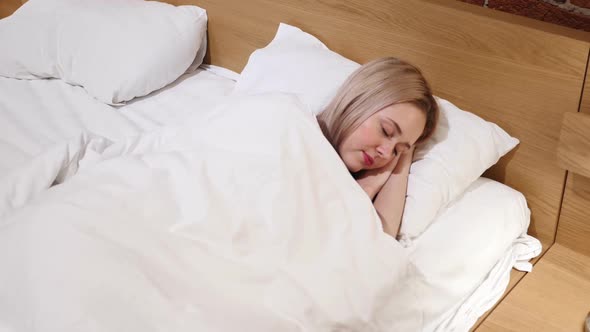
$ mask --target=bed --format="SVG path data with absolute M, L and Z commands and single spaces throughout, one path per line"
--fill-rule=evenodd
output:
M 92 173 L 93 165 L 105 164 L 118 153 L 141 154 L 143 145 L 156 146 L 157 155 L 171 152 L 166 149 L 187 149 L 186 140 L 230 149 L 231 141 L 212 142 L 207 135 L 223 131 L 222 117 L 213 106 L 229 100 L 223 111 L 246 124 L 249 118 L 227 109 L 242 104 L 260 105 L 252 98 L 233 105 L 229 96 L 239 76 L 251 53 L 269 43 L 280 22 L 291 24 L 321 39 L 330 49 L 360 64 L 376 57 L 394 54 L 419 66 L 432 83 L 435 94 L 505 129 L 521 143 L 483 175 L 524 193 L 531 212 L 529 234 L 540 240 L 546 251 L 555 240 L 567 172 L 558 166 L 555 156 L 563 113 L 579 111 L 589 47 L 586 35 L 561 28 L 451 2 L 429 0 L 409 3 L 404 1 L 322 1 L 166 1 L 175 5 L 196 5 L 207 10 L 208 19 L 206 63 L 210 65 L 184 75 L 163 88 L 120 106 L 110 106 L 86 95 L 86 90 L 57 80 L 23 81 L 1 77 L 2 91 L 15 91 L 3 97 L 4 150 L 14 153 L 1 164 L 5 173 L 23 164 L 38 163 L 26 173 L 16 174 L 11 180 L 44 170 L 53 156 L 41 153 L 57 142 L 68 141 L 68 152 L 85 147 L 84 167 L 97 178 L 74 177 L 78 187 L 60 192 L 70 198 L 64 204 L 76 207 L 85 202 L 76 200 L 76 190 L 112 180 L 104 175 L 128 164 L 113 163 Z M 235 224 L 232 235 L 239 237 L 240 231 L 253 231 L 265 245 L 253 250 L 252 243 L 245 242 L 239 255 L 219 249 L 209 256 L 202 249 L 213 244 L 199 236 L 200 225 L 188 223 L 159 224 L 162 210 L 197 215 L 186 201 L 178 211 L 153 196 L 168 186 L 141 186 L 144 179 L 166 182 L 166 176 L 140 173 L 124 181 L 147 194 L 141 197 L 153 207 L 148 214 L 139 204 L 120 207 L 130 215 L 105 213 L 112 224 L 102 232 L 87 221 L 86 228 L 61 246 L 42 237 L 72 230 L 57 222 L 55 230 L 38 222 L 25 223 L 36 215 L 57 208 L 49 204 L 23 212 L 8 210 L 9 224 L 21 223 L 22 227 L 5 228 L 3 249 L 20 248 L 30 256 L 2 256 L 12 271 L 6 278 L 18 278 L 20 268 L 47 275 L 47 280 L 22 283 L 7 279 L 1 295 L 5 329 L 37 330 L 24 322 L 32 305 L 37 311 L 36 328 L 136 330 L 178 329 L 231 330 L 246 324 L 257 330 L 291 329 L 296 330 L 381 330 L 385 326 L 399 330 L 467 330 L 505 294 L 519 282 L 525 272 L 509 271 L 519 259 L 513 249 L 486 266 L 487 271 L 474 290 L 439 286 L 389 274 L 400 283 L 389 284 L 399 297 L 415 304 L 404 308 L 393 302 L 374 301 L 384 294 L 373 289 L 373 297 L 347 288 L 352 283 L 367 285 L 372 277 L 388 275 L 376 268 L 379 257 L 364 257 L 361 248 L 352 249 L 347 260 L 331 252 L 314 264 L 318 277 L 336 267 L 348 272 L 347 265 L 366 259 L 366 274 L 351 271 L 350 281 L 308 280 L 309 271 L 293 269 L 274 285 L 263 302 L 257 297 L 269 275 L 275 257 L 260 252 L 285 249 L 255 230 Z M 408 259 L 372 229 L 363 234 L 367 252 L 381 249 L 399 253 L 398 262 L 384 265 L 399 272 L 406 259 L 425 266 L 446 255 L 443 248 L 436 256 L 435 246 L 414 246 Z M 39 194 L 51 201 L 61 189 L 44 193 L 48 186 L 68 181 L 79 169 L 73 168 L 47 182 L 12 205 L 28 206 Z M 413 300 L 429 287 L 447 302 L 421 312 L 423 303 Z M 135 223 L 120 227 L 111 222 L 122 221 L 137 213 L 144 214 L 150 222 L 140 236 L 134 234 Z M 349 289 L 348 298 L 358 299 L 357 317 L 339 306 L 334 290 Z M 121 271 L 122 281 L 69 252 L 75 247 L 115 271 Z M 227 151 L 260 153 L 246 143 L 271 144 L 244 130 L 244 141 Z M 273 102 L 259 111 L 262 118 L 274 107 L 296 108 L 291 100 L 274 97 Z M 300 119 L 285 115 L 273 120 L 311 131 Z M 105 296 L 75 308 L 85 290 L 91 293 L 104 292 Z M 52 265 L 80 269 L 66 283 Z M 44 310 L 50 303 L 33 298 L 64 298 L 55 312 Z M 422 235 L 422 239 L 448 235 L 440 224 Z M 237 172 L 234 176 L 246 176 L 252 189 L 263 175 L 254 171 L 250 174 Z M 43 113 L 43 121 L 30 122 L 40 107 L 59 113 Z M 222 228 L 203 233 L 224 243 Z M 191 255 L 211 266 L 211 272 L 189 262 Z M 100 238 L 114 246 L 109 254 L 100 253 Z M 46 124 L 57 119 L 75 119 L 62 129 L 63 121 L 48 129 Z M 157 235 L 163 226 L 176 235 L 173 240 Z M 201 310 L 206 303 L 192 300 L 190 296 L 207 298 L 212 311 Z M 142 158 L 142 162 L 162 165 L 158 155 Z M 9 301 L 33 290 L 33 295 L 8 306 Z M 111 142 L 105 143 L 85 134 L 76 135 L 87 130 Z M 38 261 L 42 247 L 50 253 L 48 262 Z M 308 296 L 287 289 L 299 287 L 320 297 Z M 244 158 L 253 169 L 261 168 L 260 161 Z M 313 311 L 312 301 L 317 301 L 326 312 Z M 366 312 L 369 303 L 380 303 L 375 312 Z M 347 231 L 338 230 L 352 242 L 358 241 Z M 19 265 L 18 259 L 29 258 L 30 267 Z M 209 168 L 203 178 L 221 174 Z M 186 128 L 182 137 L 169 128 Z M 273 316 L 259 308 L 274 306 Z M 292 146 L 312 146 L 313 142 L 303 141 Z M 170 161 L 170 167 L 181 172 L 183 168 Z M 215 217 L 225 213 L 222 205 L 215 213 Z M 308 220 L 322 220 L 310 212 Z M 191 192 L 205 197 L 212 192 Z M 250 266 L 249 274 L 237 267 Z M 34 240 L 44 244 L 34 250 Z M 117 310 L 108 307 L 117 299 Z M 240 279 L 254 282 L 240 286 Z M 297 152 L 280 145 L 288 154 Z M 140 279 L 133 279 L 139 272 L 146 274 Z M 63 165 L 63 152 L 56 164 Z M 93 209 L 106 209 L 98 202 Z M 285 142 L 296 142 L 288 134 Z M 142 299 L 142 291 L 153 292 Z M 422 319 L 408 319 L 422 313 Z M 140 323 L 147 314 L 154 317 Z M 343 209 L 353 215 L 361 212 Z M 448 270 L 432 269 L 434 274 Z M 98 276 L 104 280 L 86 281 Z M 186 123 L 196 125 L 188 131 Z M 278 205 L 288 211 L 294 207 Z M 298 311 L 306 307 L 311 314 Z M 40 96 L 31 102 L 29 95 Z
M 575 112 L 579 110 L 587 62 L 588 36 L 583 33 L 497 12 L 489 12 L 450 1 L 390 2 L 373 1 L 368 3 L 348 2 L 341 4 L 334 2 L 317 3 L 293 1 L 282 3 L 262 2 L 255 4 L 205 2 L 213 18 L 217 7 L 220 18 L 216 26 L 212 21 L 210 27 L 210 61 L 237 70 L 243 66 L 247 55 L 272 35 L 271 20 L 277 20 L 294 23 L 316 34 L 334 50 L 359 62 L 383 54 L 392 53 L 402 55 L 418 64 L 433 82 L 435 93 L 447 97 L 463 107 L 499 124 L 521 139 L 521 146 L 485 174 L 490 177 L 517 189 L 525 194 L 532 212 L 530 233 L 542 241 L 545 250 L 554 242 L 565 181 L 565 171 L 558 167 L 555 155 L 562 115 L 566 112 Z M 514 286 L 524 274 L 513 272 L 510 287 Z M 250 15 L 230 15 L 227 10 Z M 562 53 L 562 49 L 568 49 L 567 56 Z M 215 38 L 220 40 L 216 47 Z

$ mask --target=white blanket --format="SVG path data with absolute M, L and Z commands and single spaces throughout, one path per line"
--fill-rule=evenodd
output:
M 122 107 L 116 108 L 103 104 L 87 94 L 81 87 L 72 86 L 59 80 L 21 80 L 0 77 L 0 198 L 10 197 L 8 201 L 0 199 L 0 212 L 2 207 L 18 205 L 36 191 L 45 189 L 51 185 L 55 176 L 64 166 L 56 161 L 61 160 L 65 163 L 76 160 L 77 154 L 85 152 L 79 145 L 88 143 L 89 132 L 104 138 L 117 141 L 165 126 L 180 123 L 188 116 L 207 116 L 207 112 L 213 110 L 211 106 L 217 104 L 229 94 L 235 82 L 231 79 L 215 74 L 220 68 L 209 68 L 205 70 L 199 69 L 192 73 L 181 76 L 176 82 L 145 97 L 135 99 Z M 42 182 L 39 177 L 22 179 L 24 181 L 35 181 L 36 190 L 32 192 L 24 192 L 18 188 L 10 187 L 7 183 L 14 183 L 13 178 L 19 174 L 28 174 L 20 169 L 32 167 L 46 175 Z M 44 164 L 47 168 L 38 168 Z
M 22 80 L 0 77 L 0 179 L 11 174 L 14 169 L 18 169 L 40 153 L 53 146 L 62 144 L 69 139 L 73 139 L 83 130 L 89 131 L 101 136 L 116 140 L 156 129 L 162 126 L 180 122 L 188 116 L 206 111 L 228 95 L 235 83 L 233 80 L 210 71 L 225 73 L 217 67 L 205 70 L 199 69 L 192 73 L 181 76 L 177 81 L 147 96 L 135 99 L 124 106 L 115 108 L 100 102 L 88 95 L 83 88 L 69 85 L 60 80 Z
M 418 331 L 423 327 L 422 314 L 403 312 L 410 302 L 419 307 L 408 287 L 412 269 L 406 251 L 385 233 L 371 203 L 319 130 L 314 118 L 293 97 L 276 95 L 235 98 L 204 116 L 187 120 L 183 125 L 115 143 L 90 134 L 82 134 L 68 145 L 50 150 L 3 184 L 2 198 L 0 236 L 0 330 L 15 331 L 381 331 L 401 330 L 395 319 L 404 315 L 404 325 Z M 62 183 L 45 190 L 36 182 Z
M 98 135 L 110 138 L 117 139 L 138 134 L 141 128 L 115 109 L 96 100 L 89 96 L 83 88 L 70 85 L 59 80 L 22 80 L 0 77 L 0 179 L 11 176 L 13 171 L 25 165 L 38 154 L 79 134 L 82 129 L 87 129 Z

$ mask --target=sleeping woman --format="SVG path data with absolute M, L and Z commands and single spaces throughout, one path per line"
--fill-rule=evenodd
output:
M 336 150 L 348 169 L 373 202 L 375 208 L 381 219 L 385 233 L 397 237 L 400 228 L 405 201 L 409 171 L 415 147 L 432 135 L 438 119 L 438 108 L 428 84 L 418 68 L 399 59 L 389 57 L 375 60 L 362 66 L 350 75 L 326 109 L 317 117 L 324 134 Z

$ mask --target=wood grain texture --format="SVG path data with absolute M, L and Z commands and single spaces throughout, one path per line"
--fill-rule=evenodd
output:
M 480 317 L 470 330 L 471 331 L 476 331 L 477 329 L 497 307 L 509 294 L 523 279 L 527 274 L 526 272 L 519 271 L 513 268 L 510 274 L 510 279 L 509 284 L 501 298 L 493 307 Z M 538 263 L 543 256 L 542 254 L 529 261 L 534 265 Z M 544 253 L 545 255 L 549 248 L 544 248 Z
M 522 279 L 526 274 L 526 272 L 522 272 L 514 269 L 511 272 L 509 286 L 508 284 L 507 290 L 502 297 L 496 304 L 494 307 L 489 310 L 483 315 L 482 315 L 470 330 L 471 331 L 476 331 L 478 328 L 501 302 L 505 297 L 509 294 L 508 291 L 512 290 Z
M 26 0 L 1 0 L 0 3 L 0 19 L 4 18 L 8 16 L 9 16 L 21 6 Z
M 562 205 L 556 241 L 562 245 L 583 254 L 590 256 L 590 178 L 582 175 L 569 172 Z M 590 133 L 590 125 L 587 121 L 590 116 L 590 105 L 584 103 L 590 99 L 590 79 L 587 75 L 579 114 L 569 115 L 573 121 L 574 130 L 584 137 L 589 137 Z M 578 146 L 571 151 L 579 151 L 579 154 L 588 156 L 590 147 Z M 582 160 L 576 160 L 581 168 L 590 167 L 589 163 L 584 164 Z M 562 128 L 562 134 L 574 135 L 574 132 L 568 132 Z M 579 123 L 575 123 L 577 117 L 584 119 Z M 564 148 L 568 148 L 567 144 Z
M 586 79 L 585 81 L 582 98 L 581 100 L 580 111 L 585 113 L 590 114 L 590 77 L 588 77 L 588 66 L 587 68 Z M 589 61 L 588 65 L 590 65 L 590 55 L 589 53 L 589 57 L 588 61 Z
M 557 235 L 557 243 L 583 254 L 590 256 L 590 178 L 573 173 L 569 173 L 565 191 Z
M 355 0 L 251 0 L 246 2 L 238 0 L 168 0 L 174 4 L 195 4 L 207 9 L 209 17 L 209 51 L 205 61 L 239 71 L 244 67 L 251 52 L 266 45 L 273 37 L 279 22 L 295 25 L 316 36 L 333 50 L 351 59 L 362 63 L 381 56 L 394 55 L 418 65 L 430 81 L 436 94 L 451 101 L 461 107 L 499 125 L 521 141 L 520 145 L 488 172 L 487 176 L 509 185 L 525 194 L 532 212 L 531 234 L 537 236 L 547 247 L 554 242 L 558 214 L 566 173 L 557 165 L 556 152 L 562 113 L 577 111 L 581 93 L 589 48 L 588 38 L 574 32 L 569 36 L 566 29 L 554 29 L 551 25 L 520 18 L 509 19 L 506 15 L 455 1 Z
M 533 272 L 526 275 L 522 280 L 476 331 L 479 332 L 502 331 L 583 331 L 583 323 L 590 309 L 590 257 L 581 254 L 564 247 L 559 244 L 554 244 L 536 266 Z
M 588 177 L 590 177 L 590 114 L 578 113 L 565 113 L 563 119 L 558 149 L 557 153 L 559 165 L 571 172 Z

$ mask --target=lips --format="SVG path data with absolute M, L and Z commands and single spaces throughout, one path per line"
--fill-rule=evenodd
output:
M 366 166 L 372 166 L 374 162 L 374 159 L 367 154 L 363 151 L 364 162 Z

